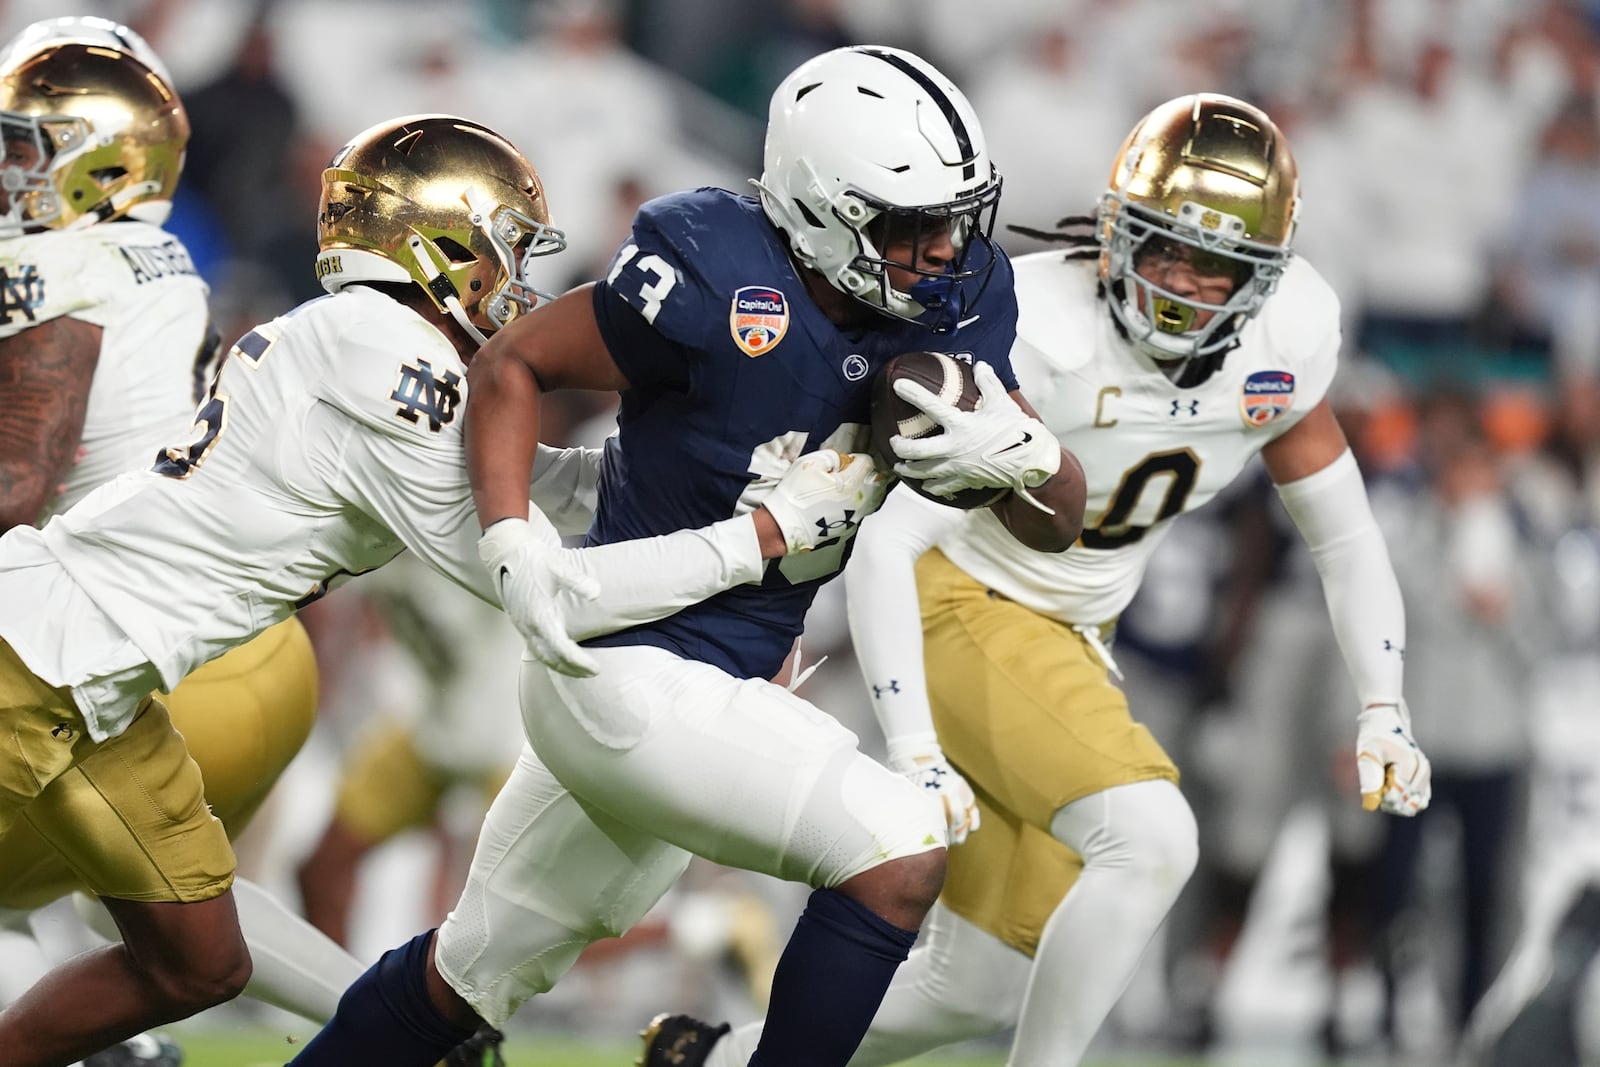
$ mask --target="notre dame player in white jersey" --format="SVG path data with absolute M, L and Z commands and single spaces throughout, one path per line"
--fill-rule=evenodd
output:
M 136 33 L 104 19 L 67 17 L 33 23 L 0 49 L 0 129 L 5 147 L 0 235 L 0 374 L 9 384 L 9 403 L 0 418 L 0 529 L 45 521 L 120 472 L 144 465 L 190 423 L 192 411 L 215 369 L 219 345 L 208 318 L 207 289 L 178 238 L 159 227 L 169 213 L 189 134 L 188 120 L 161 61 Z M 309 733 L 315 713 L 317 680 L 310 644 L 299 622 L 289 618 L 245 647 L 193 673 L 166 701 L 205 777 L 207 802 L 231 836 L 241 830 Z M 273 962 L 256 975 L 251 989 L 279 1005 L 322 1019 L 357 963 L 276 901 L 252 887 L 240 897 L 247 927 L 274 940 Z M 29 910 L 84 887 L 84 882 L 30 821 L 22 821 L 0 840 L 0 906 L 21 921 Z M 76 770 L 52 783 L 59 804 L 72 806 L 86 825 L 118 818 Z M 88 1057 L 89 1067 L 126 1061 L 153 1062 L 147 1038 L 142 1052 L 116 1047 Z
M 816 452 L 783 474 L 760 509 L 699 529 L 584 551 L 560 549 L 552 521 L 569 529 L 592 509 L 596 464 L 590 453 L 540 449 L 528 522 L 479 536 L 465 470 L 460 418 L 466 365 L 486 335 L 534 307 L 539 295 L 524 276 L 532 259 L 565 246 L 550 222 L 537 173 L 513 146 L 480 124 L 449 116 L 416 116 L 378 124 L 345 145 L 322 176 L 318 271 L 330 294 L 250 331 L 233 346 L 196 414 L 193 441 L 163 450 L 152 469 L 123 473 L 38 529 L 19 525 L 0 538 L 0 714 L 7 740 L 0 758 L 0 834 L 26 817 L 107 904 L 125 940 L 69 960 L 0 1014 L 0 1066 L 66 1065 L 110 1042 L 236 996 L 251 971 L 231 892 L 234 861 L 222 826 L 207 809 L 201 778 L 159 695 L 197 667 L 274 625 L 345 577 L 379 567 L 406 549 L 488 601 L 519 604 L 513 620 L 535 652 L 568 671 L 585 671 L 585 654 L 569 637 L 629 626 L 761 575 L 765 559 L 812 547 L 818 534 L 879 489 L 870 465 Z M 89 823 L 47 786 L 76 768 L 119 818 Z
M 1207 93 L 1168 101 L 1140 120 L 1121 150 L 1096 216 L 1062 222 L 1095 226 L 1095 233 L 1060 234 L 1076 248 L 1016 260 L 1020 321 L 1013 363 L 1043 421 L 1084 464 L 1089 498 L 1081 541 L 1063 555 L 1020 554 L 985 511 L 958 512 L 897 492 L 862 533 L 847 583 L 853 639 L 896 765 L 908 772 L 941 767 L 953 835 L 974 831 L 950 852 L 948 879 L 921 946 L 901 969 L 852 1065 L 894 1064 L 933 1047 L 1018 1025 L 1009 1067 L 1065 1067 L 1079 1062 L 1196 863 L 1196 827 L 1173 764 L 1112 682 L 1111 638 L 1117 616 L 1132 599 L 1151 553 L 1177 515 L 1212 498 L 1259 452 L 1321 572 L 1335 631 L 1360 697 L 1356 754 L 1366 806 L 1408 816 L 1429 801 L 1429 764 L 1412 740 L 1401 690 L 1404 622 L 1399 590 L 1355 462 L 1325 398 L 1340 346 L 1337 297 L 1307 261 L 1290 257 L 1298 197 L 1297 168 L 1283 136 L 1267 115 L 1243 101 Z M 704 1063 L 719 1067 L 745 1062 L 759 1025 L 716 1041 Z

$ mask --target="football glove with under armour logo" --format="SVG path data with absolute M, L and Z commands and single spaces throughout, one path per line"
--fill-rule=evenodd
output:
M 890 768 L 908 779 L 941 805 L 947 826 L 949 846 L 962 844 L 970 833 L 980 828 L 980 814 L 974 793 L 968 782 L 947 760 L 934 735 L 930 733 L 889 740 L 886 763 Z
M 863 453 L 841 453 L 827 448 L 799 456 L 761 503 L 779 526 L 789 553 L 803 552 L 852 533 L 863 519 L 877 509 L 894 480 L 876 468 L 870 456 Z
M 1043 484 L 1059 470 L 1062 449 L 1056 437 L 1039 421 L 1026 414 L 1006 390 L 991 365 L 980 361 L 974 365 L 974 376 L 982 396 L 973 411 L 963 411 L 912 380 L 896 380 L 892 386 L 899 397 L 923 411 L 943 428 L 943 432 L 914 438 L 896 435 L 889 442 L 899 460 L 894 469 L 898 475 L 920 481 L 925 492 L 946 497 L 968 488 L 1011 488 L 1040 510 L 1050 511 L 1034 499 L 1029 491 Z
M 1377 704 L 1363 709 L 1358 718 L 1357 761 L 1363 808 L 1410 817 L 1425 809 L 1431 800 L 1431 765 L 1411 735 L 1409 713 L 1403 701 L 1398 704 Z

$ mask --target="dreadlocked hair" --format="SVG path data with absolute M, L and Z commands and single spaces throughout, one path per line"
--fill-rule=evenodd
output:
M 1066 261 L 1096 259 L 1100 254 L 1098 230 L 1099 221 L 1094 215 L 1077 215 L 1063 218 L 1055 222 L 1053 231 L 1008 224 L 1007 229 L 1018 234 L 1044 242 L 1070 245 L 1065 257 Z

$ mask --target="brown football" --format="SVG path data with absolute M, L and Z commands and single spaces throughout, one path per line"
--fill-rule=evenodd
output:
M 893 383 L 899 379 L 912 380 L 962 410 L 974 410 L 981 396 L 971 364 L 942 353 L 917 351 L 895 356 L 880 370 L 873 383 L 871 413 L 872 452 L 877 464 L 889 471 L 897 460 L 889 441 L 896 433 L 912 439 L 945 432 L 934 420 L 894 392 Z M 949 497 L 926 492 L 918 480 L 900 478 L 920 495 L 938 503 L 963 509 L 976 509 L 994 504 L 1011 492 L 1008 488 L 982 488 L 962 490 Z

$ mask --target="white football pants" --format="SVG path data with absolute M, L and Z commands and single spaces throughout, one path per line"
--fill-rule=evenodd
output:
M 819 887 L 832 887 L 887 861 L 944 846 L 945 832 L 941 808 L 904 778 L 857 752 L 855 735 L 804 700 L 767 681 L 735 679 L 717 668 L 650 647 L 592 648 L 601 670 L 591 679 L 567 678 L 525 659 L 522 680 L 524 722 L 531 744 L 489 810 L 462 897 L 439 931 L 436 963 L 449 984 L 489 1023 L 498 1026 L 528 998 L 551 987 L 591 941 L 620 934 L 638 921 L 681 873 L 691 852 L 717 862 Z

